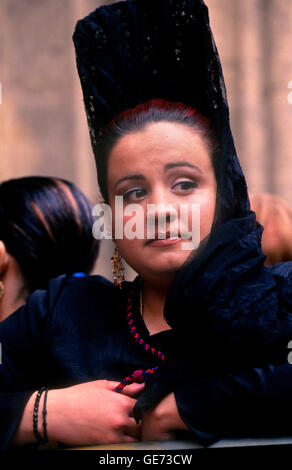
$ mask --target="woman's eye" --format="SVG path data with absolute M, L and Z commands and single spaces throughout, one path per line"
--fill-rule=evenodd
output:
M 187 180 L 185 181 L 181 181 L 177 183 L 172 187 L 175 189 L 177 189 L 183 191 L 188 191 L 192 189 L 195 189 L 198 185 L 198 184 L 192 181 Z
M 132 199 L 131 200 L 143 198 L 147 193 L 147 191 L 143 188 L 135 188 L 134 189 L 127 191 L 123 196 L 124 201 Z

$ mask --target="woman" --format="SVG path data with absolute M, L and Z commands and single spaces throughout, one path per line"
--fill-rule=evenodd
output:
M 200 1 L 133 1 L 100 8 L 78 24 L 74 37 L 78 63 L 102 194 L 115 213 L 115 196 L 123 196 L 123 229 L 127 226 L 131 202 L 138 203 L 142 208 L 143 220 L 147 218 L 146 204 L 200 205 L 200 247 L 194 250 L 182 250 L 182 233 L 169 237 L 178 214 L 167 208 L 165 238 L 160 240 L 158 229 L 160 210 L 157 206 L 151 217 L 155 222 L 154 236 L 143 239 L 116 238 L 117 248 L 140 275 L 133 283 L 125 282 L 115 286 L 99 276 L 80 279 L 60 278 L 53 281 L 47 292 L 38 292 L 30 296 L 28 303 L 0 326 L 3 355 L 0 404 L 1 411 L 0 438 L 2 446 L 31 443 L 47 439 L 73 445 L 173 438 L 180 432 L 187 432 L 206 445 L 222 436 L 259 435 L 290 432 L 289 406 L 292 387 L 291 367 L 287 361 L 287 344 L 292 334 L 291 313 L 291 268 L 286 277 L 275 273 L 262 265 L 265 258 L 260 249 L 261 228 L 250 211 L 244 177 L 236 156 L 228 121 L 228 110 L 220 64 L 210 31 L 206 6 Z M 120 255 L 113 255 L 114 275 L 119 279 L 124 278 Z M 21 339 L 12 335 L 14 330 L 23 332 Z M 187 217 L 183 230 L 192 221 Z
M 50 279 L 62 274 L 72 274 L 78 272 L 90 273 L 98 255 L 98 242 L 92 237 L 92 206 L 86 197 L 74 184 L 58 178 L 40 177 L 35 176 L 8 180 L 0 184 L 0 322 L 26 302 L 28 295 L 38 288 L 46 289 Z

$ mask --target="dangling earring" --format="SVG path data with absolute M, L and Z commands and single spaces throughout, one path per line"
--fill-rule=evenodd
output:
M 124 272 L 124 267 L 123 265 L 121 256 L 118 251 L 117 247 L 115 247 L 114 254 L 111 258 L 111 260 L 113 267 L 112 271 L 114 279 L 114 283 L 115 285 L 119 284 L 119 287 L 122 288 L 122 283 L 125 279 Z
M 5 288 L 3 283 L 4 282 L 0 281 L 0 301 L 3 297 L 5 292 Z

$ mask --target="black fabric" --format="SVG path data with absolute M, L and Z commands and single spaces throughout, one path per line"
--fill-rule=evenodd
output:
M 262 228 L 259 224 L 254 230 L 254 222 L 249 215 L 246 220 L 242 218 L 228 221 L 212 233 L 209 249 L 193 255 L 179 271 L 167 297 L 164 312 L 165 317 L 175 333 L 175 340 L 177 347 L 169 362 L 164 363 L 156 374 L 148 382 L 145 390 L 141 395 L 136 410 L 137 416 L 144 410 L 152 407 L 181 383 L 190 382 L 196 377 L 213 376 L 224 373 L 234 373 L 254 367 L 261 368 L 268 365 L 274 365 L 287 362 L 288 344 L 292 337 L 292 263 L 282 263 L 270 269 L 262 264 L 265 258 L 260 247 Z
M 53 388 L 63 387 L 97 379 L 120 380 L 137 369 L 144 369 L 161 365 L 153 383 L 146 384 L 146 393 L 139 396 L 136 412 L 173 390 L 180 415 L 191 431 L 194 438 L 207 445 L 222 437 L 242 437 L 291 434 L 292 411 L 290 405 L 292 389 L 292 368 L 287 361 L 288 348 L 279 346 L 281 361 L 277 352 L 278 364 L 270 364 L 268 357 L 259 368 L 254 365 L 228 371 L 228 363 L 220 363 L 220 350 L 211 343 L 208 355 L 211 361 L 203 368 L 199 365 L 206 362 L 202 352 L 189 364 L 186 374 L 185 362 L 181 362 L 184 341 L 179 342 L 175 330 L 167 330 L 150 336 L 139 312 L 139 297 L 137 289 L 134 299 L 134 318 L 137 329 L 149 344 L 163 351 L 168 357 L 165 365 L 136 343 L 128 327 L 126 315 L 127 298 L 131 283 L 126 283 L 122 291 L 100 276 L 78 278 L 62 276 L 50 282 L 48 291 L 38 291 L 31 295 L 27 304 L 0 324 L 0 340 L 2 347 L 2 363 L 0 367 L 0 448 L 7 448 L 18 425 L 24 408 L 31 394 L 42 386 Z M 249 355 L 248 347 L 241 353 Z M 281 278 L 284 284 L 288 279 Z
M 261 438 L 291 436 L 291 411 L 290 404 L 292 389 L 292 366 L 286 362 L 275 366 L 271 365 L 261 368 L 252 368 L 231 374 L 226 373 L 197 379 L 177 388 L 175 392 L 176 399 L 181 417 L 192 431 L 194 436 L 205 445 L 209 445 L 220 438 L 250 438 L 257 437 Z

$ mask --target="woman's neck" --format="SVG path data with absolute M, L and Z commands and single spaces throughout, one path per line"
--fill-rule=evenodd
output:
M 169 290 L 169 286 L 163 286 L 151 283 L 152 282 L 143 281 L 142 296 L 142 303 L 143 301 L 142 311 L 143 319 L 148 330 L 150 335 L 166 330 L 171 328 L 165 320 L 163 315 L 166 298 Z

